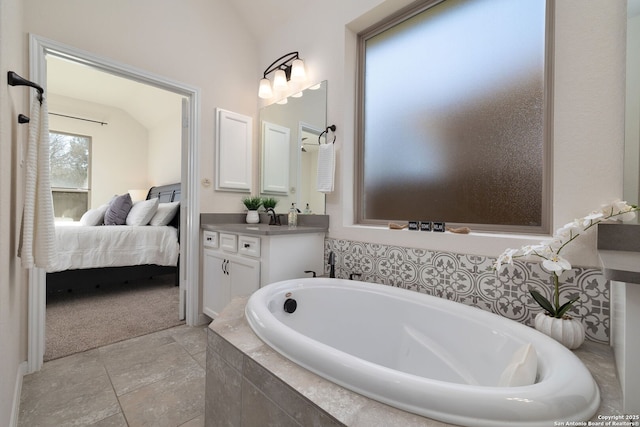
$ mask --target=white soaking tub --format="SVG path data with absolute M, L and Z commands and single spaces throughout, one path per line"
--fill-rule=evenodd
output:
M 278 282 L 260 289 L 250 297 L 244 312 L 253 331 L 272 348 L 301 366 L 348 389 L 398 408 L 430 418 L 455 424 L 473 426 L 550 426 L 555 422 L 586 420 L 593 416 L 600 404 L 599 390 L 589 371 L 573 353 L 554 340 L 529 327 L 503 317 L 455 302 L 384 285 L 339 279 L 309 278 Z M 527 366 L 534 377 L 526 385 L 517 385 L 526 370 Z M 526 365 L 518 365 L 525 347 L 529 350 Z

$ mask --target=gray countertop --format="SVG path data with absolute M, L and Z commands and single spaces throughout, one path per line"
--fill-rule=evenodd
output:
M 298 226 L 293 228 L 286 225 L 282 226 L 275 226 L 261 223 L 257 224 L 220 223 L 218 224 L 202 224 L 201 228 L 205 230 L 242 234 L 255 235 L 284 235 L 310 233 L 323 233 L 327 232 L 327 228 L 316 226 Z
M 204 213 L 200 215 L 201 229 L 206 230 L 239 234 L 258 235 L 266 236 L 273 235 L 286 235 L 310 233 L 324 233 L 328 232 L 329 224 L 329 215 L 298 215 L 298 225 L 295 227 L 287 227 L 287 216 L 284 214 L 278 214 L 281 224 L 285 224 L 278 226 L 269 224 L 270 217 L 265 213 L 260 213 L 260 223 L 256 224 L 248 224 L 245 222 L 246 214 L 230 213 Z

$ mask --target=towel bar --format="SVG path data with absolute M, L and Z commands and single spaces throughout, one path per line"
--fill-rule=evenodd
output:
M 35 88 L 38 92 L 38 99 L 42 105 L 44 89 L 40 86 L 20 76 L 16 73 L 12 71 L 8 71 L 7 75 L 8 79 L 8 84 L 12 86 L 27 86 Z M 29 123 L 30 119 L 26 116 L 22 114 L 19 114 L 18 119 L 18 123 L 22 124 Z
M 334 132 L 334 138 L 332 142 L 333 143 L 335 143 L 336 137 L 335 133 L 336 127 L 336 125 L 330 125 L 318 136 L 318 140 L 319 146 L 321 143 L 321 139 L 323 135 L 328 134 L 329 130 L 330 131 Z

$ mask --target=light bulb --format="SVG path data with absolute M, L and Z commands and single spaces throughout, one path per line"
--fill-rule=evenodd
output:
M 297 59 L 292 62 L 291 79 L 296 82 L 302 82 L 306 80 L 306 74 L 305 70 L 304 63 L 301 59 Z
M 273 86 L 274 90 L 286 90 L 288 87 L 286 76 L 284 70 L 277 70 L 275 73 Z
M 264 78 L 260 80 L 259 91 L 258 96 L 263 99 L 268 99 L 272 97 L 273 93 L 270 82 L 267 78 Z

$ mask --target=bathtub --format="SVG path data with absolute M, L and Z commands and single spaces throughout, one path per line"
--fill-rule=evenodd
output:
M 390 286 L 341 279 L 309 278 L 273 283 L 256 291 L 249 299 L 244 313 L 253 331 L 272 348 L 297 364 L 337 384 L 368 397 L 398 408 L 430 418 L 454 424 L 472 426 L 553 426 L 555 422 L 587 420 L 595 414 L 600 404 L 599 390 L 589 371 L 573 353 L 554 340 L 531 328 L 500 316 L 458 303 Z M 530 343 L 537 359 L 537 372 L 532 384 L 516 386 L 499 385 L 515 353 Z

